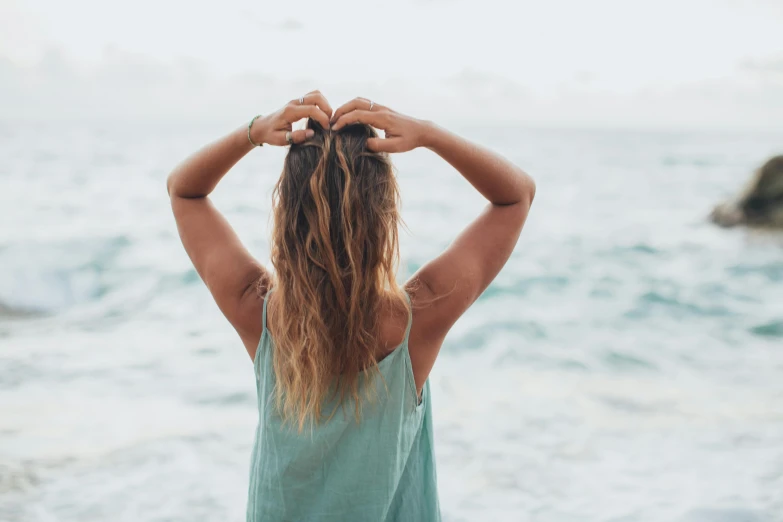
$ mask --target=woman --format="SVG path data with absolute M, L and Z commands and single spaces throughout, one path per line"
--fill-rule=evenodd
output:
M 403 115 L 358 97 L 334 111 L 317 90 L 207 146 L 176 167 L 167 181 L 172 207 L 184 247 L 222 312 L 237 331 L 255 366 L 259 419 L 252 456 L 247 520 L 439 521 L 428 377 L 448 331 L 497 275 L 514 249 L 535 193 L 534 183 L 524 172 L 501 157 L 430 123 Z M 399 212 L 398 190 L 388 153 L 427 147 L 453 165 L 490 203 L 443 253 L 421 268 L 401 289 L 396 282 Z M 233 165 L 258 145 L 291 145 L 275 190 L 271 262 L 276 272 L 271 273 L 248 253 L 230 226 L 207 197 Z M 292 124 L 307 117 L 307 129 L 292 131 Z M 385 138 L 378 137 L 373 128 L 385 130 Z

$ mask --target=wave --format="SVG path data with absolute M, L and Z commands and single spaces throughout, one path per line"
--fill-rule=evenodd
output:
M 726 271 L 732 276 L 738 277 L 749 276 L 756 276 L 764 278 L 771 282 L 779 282 L 783 281 L 783 262 L 773 261 L 775 262 L 761 263 L 756 264 L 748 263 L 739 264 L 729 267 Z
M 0 277 L 0 317 L 24 317 L 56 313 L 76 307 L 97 305 L 97 310 L 105 307 L 116 308 L 118 300 L 127 302 L 121 308 L 147 301 L 154 296 L 197 284 L 200 279 L 190 265 L 156 266 L 149 263 L 149 251 L 164 251 L 169 245 L 150 245 L 148 241 L 140 242 L 123 235 L 106 237 L 81 238 L 50 243 L 20 243 L 5 245 L 0 251 L 0 264 L 4 269 Z M 172 242 L 171 249 L 178 245 Z
M 783 338 L 783 319 L 778 321 L 772 321 L 754 326 L 749 328 L 749 332 L 757 336 L 764 337 L 778 337 Z
M 0 302 L 0 319 L 7 318 L 20 318 L 35 317 L 45 315 L 46 312 L 32 308 L 20 307 L 16 307 Z
M 116 258 L 129 246 L 129 240 L 123 236 L 105 238 L 81 239 L 51 243 L 19 243 L 6 246 L 0 253 L 0 263 L 5 268 L 0 284 L 0 299 L 11 309 L 28 309 L 52 312 L 99 297 L 106 292 L 106 275 L 116 267 Z

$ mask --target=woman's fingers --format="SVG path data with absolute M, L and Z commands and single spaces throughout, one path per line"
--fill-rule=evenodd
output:
M 333 110 L 329 103 L 320 91 L 316 90 L 309 93 L 302 98 L 303 102 L 302 106 L 303 105 L 315 105 L 319 107 L 327 116 L 331 117 Z M 298 104 L 298 99 L 294 103 Z
M 270 144 L 280 146 L 290 145 L 286 138 L 288 133 L 291 132 L 291 139 L 294 144 L 299 144 L 314 136 L 314 131 L 311 129 L 302 129 L 294 131 L 277 131 L 273 133 L 269 141 Z
M 349 124 L 360 123 L 366 124 L 381 129 L 386 130 L 385 127 L 388 122 L 388 118 L 386 114 L 367 110 L 354 110 L 339 117 L 332 125 L 332 130 L 337 131 Z
M 316 121 L 325 129 L 329 129 L 329 116 L 320 108 L 316 105 L 297 105 L 290 104 L 283 110 L 283 116 L 286 122 L 290 124 L 308 117 Z
M 294 144 L 299 144 L 314 136 L 314 129 L 301 129 L 292 132 L 291 137 Z
M 332 116 L 332 122 L 336 121 L 345 114 L 355 110 L 364 110 L 376 112 L 383 108 L 383 107 L 370 101 L 369 99 L 358 97 L 348 102 L 337 109 Z

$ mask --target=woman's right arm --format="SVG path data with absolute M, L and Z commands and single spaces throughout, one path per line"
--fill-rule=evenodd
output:
M 501 156 L 430 123 L 405 116 L 375 104 L 372 111 L 366 110 L 368 103 L 360 98 L 335 111 L 333 130 L 348 124 L 362 122 L 384 130 L 387 138 L 368 140 L 368 146 L 376 151 L 403 152 L 419 147 L 427 147 L 452 165 L 489 203 L 483 212 L 463 230 L 451 245 L 440 255 L 422 267 L 411 279 L 408 284 L 415 303 L 413 324 L 409 343 L 416 387 L 420 391 L 430 373 L 446 335 L 457 320 L 492 282 L 510 257 L 526 219 L 535 194 L 535 184 L 527 174 Z

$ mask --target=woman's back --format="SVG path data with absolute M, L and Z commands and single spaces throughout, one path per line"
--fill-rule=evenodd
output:
M 286 520 L 350 521 L 382 520 L 431 521 L 440 520 L 433 449 L 431 407 L 428 385 L 424 389 L 418 402 L 408 350 L 408 337 L 412 320 L 410 315 L 402 343 L 378 363 L 378 373 L 365 372 L 362 386 L 372 386 L 374 401 L 362 401 L 360 420 L 356 418 L 354 401 L 329 400 L 324 410 L 332 414 L 329 418 L 302 431 L 283 420 L 275 406 L 274 341 L 268 327 L 264 327 L 254 361 L 258 399 L 259 419 L 251 461 L 247 521 Z M 267 305 L 273 292 L 269 292 L 264 303 L 263 321 L 266 326 Z
M 359 97 L 333 112 L 325 98 L 317 91 L 296 100 L 207 147 L 182 164 L 169 177 L 169 192 L 183 244 L 220 308 L 237 331 L 254 363 L 258 396 L 259 421 L 253 450 L 247 520 L 433 521 L 439 519 L 428 378 L 448 331 L 497 275 L 512 253 L 532 202 L 534 186 L 529 176 L 501 157 L 428 122 L 407 117 Z M 399 191 L 388 153 L 406 151 L 425 146 L 443 158 L 488 200 L 487 208 L 440 255 L 423 265 L 402 287 L 397 283 Z M 258 144 L 291 145 L 275 190 L 271 272 L 251 256 L 206 197 L 232 165 Z M 292 131 L 292 123 L 309 116 L 307 130 Z M 386 135 L 381 139 L 373 128 L 381 128 Z

